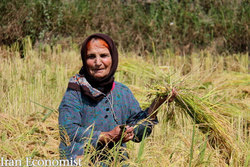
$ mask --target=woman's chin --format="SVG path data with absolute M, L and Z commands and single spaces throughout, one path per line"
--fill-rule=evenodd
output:
M 93 77 L 97 79 L 101 79 L 105 77 L 106 76 L 108 75 L 100 74 L 96 74 L 98 75 L 93 75 Z

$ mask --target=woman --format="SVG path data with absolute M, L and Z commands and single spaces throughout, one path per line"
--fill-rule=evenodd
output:
M 128 87 L 118 82 L 114 81 L 114 75 L 118 65 L 118 53 L 114 43 L 111 38 L 103 34 L 93 34 L 86 39 L 82 45 L 81 54 L 83 65 L 79 73 L 70 79 L 67 90 L 59 107 L 59 120 L 61 141 L 60 146 L 60 156 L 69 159 L 74 159 L 80 157 L 84 154 L 84 147 L 89 142 L 97 151 L 102 149 L 102 154 L 98 154 L 92 158 L 92 161 L 107 159 L 108 153 L 103 153 L 104 150 L 113 148 L 117 143 L 121 142 L 121 148 L 126 147 L 125 143 L 131 140 L 137 142 L 141 142 L 144 131 L 147 137 L 151 132 L 152 126 L 157 123 L 156 113 L 152 113 L 166 100 L 167 97 L 155 100 L 148 109 L 142 111 L 137 101 Z M 145 121 L 139 124 L 138 122 L 146 118 L 151 121 Z M 125 151 L 123 155 L 127 156 Z

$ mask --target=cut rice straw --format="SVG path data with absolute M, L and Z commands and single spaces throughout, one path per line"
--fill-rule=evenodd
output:
M 234 133 L 232 127 L 231 129 L 230 123 L 224 116 L 217 111 L 217 105 L 207 102 L 197 96 L 188 92 L 184 93 L 180 91 L 177 95 L 175 99 L 176 105 L 181 108 L 184 113 L 191 117 L 193 121 L 197 124 L 199 128 L 203 133 L 208 134 L 208 139 L 209 143 L 214 149 L 216 148 L 220 149 L 220 153 L 225 159 L 228 163 L 231 156 L 238 157 L 238 148 L 232 137 Z M 166 96 L 171 89 L 162 87 L 161 89 L 157 88 L 156 95 L 157 97 L 162 96 Z
M 178 71 L 173 73 L 171 70 L 161 70 L 158 65 L 143 63 L 145 64 L 139 63 L 139 57 L 137 61 L 126 56 L 126 59 L 122 61 L 123 65 L 119 67 L 119 72 L 125 74 L 131 78 L 130 81 L 127 77 L 125 81 L 134 86 L 138 83 L 143 85 L 141 82 L 147 83 L 145 91 L 148 92 L 149 96 L 156 97 L 168 95 L 172 87 L 175 87 L 179 90 L 175 100 L 176 107 L 180 109 L 175 111 L 182 111 L 194 121 L 196 125 L 208 138 L 208 142 L 213 149 L 219 149 L 220 154 L 224 157 L 225 160 L 228 164 L 232 157 L 237 159 L 240 155 L 241 145 L 235 141 L 236 136 L 230 118 L 235 117 L 230 110 L 230 114 L 228 111 L 228 107 L 224 107 L 227 103 L 222 99 L 218 102 L 218 98 L 223 98 L 223 96 L 217 95 L 222 91 L 216 87 L 212 89 L 208 89 L 208 87 L 200 88 L 208 83 L 212 86 L 216 85 L 210 82 L 209 77 L 205 71 L 199 71 L 195 73 L 191 73 L 183 76 Z M 141 77 L 139 79 L 136 77 L 139 73 Z M 248 81 L 244 79 L 244 84 Z M 236 113 L 236 117 L 240 114 Z M 227 83 L 221 82 L 225 85 Z M 160 109 L 158 108 L 155 112 L 156 112 Z M 165 110 L 164 112 L 169 112 Z

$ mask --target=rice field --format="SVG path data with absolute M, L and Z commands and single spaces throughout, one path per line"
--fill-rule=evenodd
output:
M 164 104 L 160 109 L 158 117 L 160 123 L 156 125 L 151 136 L 139 143 L 128 142 L 128 149 L 130 158 L 126 163 L 133 166 L 249 166 L 250 152 L 250 82 L 248 54 L 222 55 L 212 55 L 207 51 L 201 51 L 190 56 L 181 56 L 166 49 L 159 58 L 155 55 L 140 57 L 132 53 L 120 52 L 119 68 L 116 74 L 116 80 L 125 84 L 131 89 L 144 110 L 148 106 L 154 97 L 168 93 L 174 87 L 178 93 L 176 100 L 169 104 Z M 0 47 L 0 54 L 0 157 L 7 159 L 23 160 L 27 157 L 34 159 L 58 159 L 59 132 L 57 119 L 58 115 L 57 109 L 66 90 L 69 78 L 80 70 L 81 64 L 80 54 L 78 46 L 72 44 L 70 48 L 63 48 L 60 44 L 53 47 L 41 44 L 34 49 L 27 39 L 25 42 L 24 59 L 20 58 L 17 44 L 10 47 Z M 88 165 L 88 158 L 84 158 L 83 164 Z M 116 163 L 111 166 L 122 166 Z

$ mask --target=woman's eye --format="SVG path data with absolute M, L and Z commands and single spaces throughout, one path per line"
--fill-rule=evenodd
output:
M 108 54 L 101 54 L 100 56 L 103 58 L 105 58 L 109 56 Z
M 87 56 L 87 59 L 94 59 L 96 56 L 92 54 L 91 54 Z

